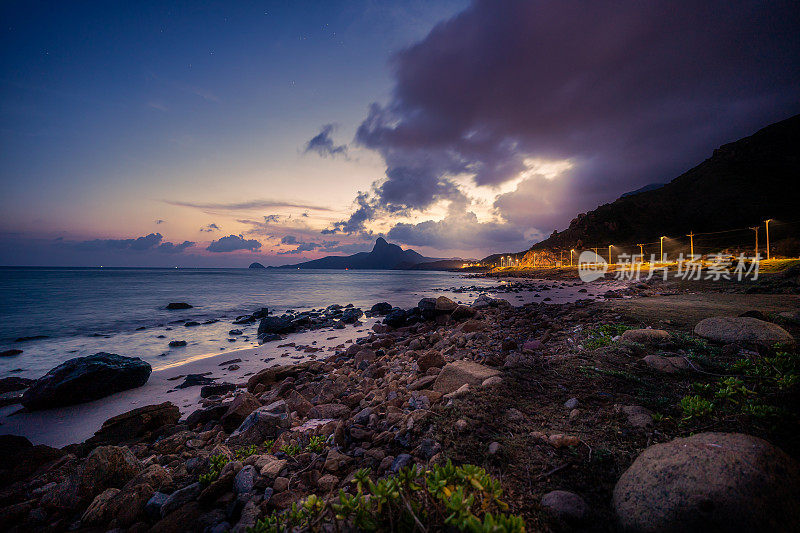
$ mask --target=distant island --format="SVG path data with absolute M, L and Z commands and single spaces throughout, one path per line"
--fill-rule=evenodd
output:
M 439 258 L 432 258 L 426 257 L 411 249 L 403 250 L 399 245 L 388 243 L 384 238 L 378 237 L 371 252 L 361 252 L 347 256 L 329 256 L 310 261 L 270 268 L 293 269 L 350 269 L 393 270 L 426 269 L 427 264 L 431 262 L 430 269 L 442 269 L 443 264 L 439 262 L 446 262 L 448 268 L 457 268 L 464 261 L 460 260 L 446 260 Z M 264 268 L 257 263 L 253 263 L 249 268 Z
M 248 268 L 251 269 L 265 269 L 266 267 L 262 264 L 258 262 L 254 262 L 250 264 Z

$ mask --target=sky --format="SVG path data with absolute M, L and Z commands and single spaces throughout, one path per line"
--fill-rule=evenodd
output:
M 432 257 L 478 258 L 497 252 L 519 251 L 567 225 L 577 215 L 647 184 L 666 182 L 709 157 L 714 148 L 800 112 L 800 11 L 793 2 L 727 1 L 690 2 L 578 1 L 364 1 L 340 2 L 3 2 L 0 16 L 0 265 L 85 266 L 246 266 L 254 260 L 271 266 L 370 249 L 378 235 Z

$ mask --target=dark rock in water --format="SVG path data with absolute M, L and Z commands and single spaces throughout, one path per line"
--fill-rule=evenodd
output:
M 125 390 L 142 386 L 146 383 L 152 370 L 151 365 L 139 358 L 126 357 L 115 354 L 101 352 L 90 356 L 71 359 L 51 370 L 43 377 L 35 381 L 23 396 L 22 403 L 27 409 L 36 410 L 58 407 L 91 401 Z
M 362 310 L 357 308 L 348 308 L 343 312 L 341 321 L 348 324 L 355 323 L 363 314 Z
M 273 334 L 290 333 L 294 331 L 296 326 L 293 323 L 292 318 L 285 315 L 280 317 L 265 317 L 261 319 L 258 330 L 258 337 L 261 338 L 269 334 Z
M 266 267 L 262 264 L 258 262 L 254 262 L 250 264 L 248 268 L 251 269 L 265 269 Z
M 268 342 L 270 341 L 281 340 L 282 338 L 279 334 L 275 334 L 271 333 L 270 334 L 266 334 L 262 337 L 259 338 L 260 343 Z
M 436 315 L 436 298 L 423 298 L 419 301 L 417 306 L 423 318 L 427 320 L 434 318 Z
M 176 387 L 179 389 L 195 386 L 201 386 L 214 384 L 214 378 L 209 378 L 202 374 L 190 374 L 185 377 L 184 382 Z
M 18 349 L 9 349 L 11 350 L 7 350 L 0 352 L 0 357 L 10 357 L 18 355 L 22 353 L 23 353 L 23 351 Z
M 262 308 L 254 312 L 251 316 L 256 319 L 258 319 L 266 317 L 269 313 L 269 309 L 266 307 L 262 307 Z
M 243 334 L 242 330 L 238 329 L 231 329 L 233 330 L 229 330 L 228 334 L 232 336 L 242 335 Z
M 187 346 L 187 342 L 184 340 L 175 340 L 169 342 L 169 347 L 183 347 Z
M 15 339 L 14 342 L 24 342 L 33 340 L 37 340 L 49 338 L 49 336 L 45 335 L 37 335 L 35 336 L 30 336 L 20 337 Z
M 166 309 L 171 310 L 180 310 L 193 308 L 193 306 L 187 303 L 183 302 L 172 302 L 172 303 L 167 304 Z
M 200 323 L 196 321 L 189 321 L 184 324 L 185 327 L 195 327 L 200 325 Z
M 236 385 L 232 383 L 215 383 L 208 385 L 202 386 L 200 396 L 202 398 L 206 398 L 210 396 L 223 394 L 227 392 L 233 391 L 236 389 Z
M 27 388 L 34 383 L 35 380 L 27 378 L 13 377 L 9 377 L 0 379 L 0 394 L 3 393 L 22 390 Z
M 394 308 L 384 317 L 383 323 L 389 326 L 396 327 L 401 327 L 406 324 L 406 320 L 408 315 L 406 311 L 400 308 Z
M 392 306 L 387 302 L 380 302 L 375 304 L 371 307 L 370 311 L 373 315 L 384 316 L 388 314 L 392 310 Z
M 94 444 L 107 443 L 117 443 L 134 439 L 165 426 L 176 424 L 180 417 L 180 412 L 177 406 L 168 401 L 160 404 L 144 406 L 116 416 L 105 421 L 102 426 L 87 442 Z
M 21 403 L 22 397 L 24 393 L 24 390 L 17 390 L 4 393 L 0 393 L 0 407 L 17 404 Z

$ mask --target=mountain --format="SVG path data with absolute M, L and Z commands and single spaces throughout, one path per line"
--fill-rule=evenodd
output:
M 265 269 L 266 267 L 262 264 L 258 262 L 254 262 L 250 264 L 248 268 L 251 269 Z
M 684 238 L 689 232 L 706 233 L 741 229 L 740 234 L 722 234 L 713 245 L 726 244 L 720 241 L 749 242 L 753 235 L 747 227 L 761 224 L 763 237 L 763 220 L 774 219 L 778 222 L 795 222 L 800 215 L 800 114 L 764 128 L 750 136 L 722 146 L 714 151 L 711 157 L 670 182 L 652 190 L 634 192 L 573 219 L 566 230 L 554 233 L 548 238 L 533 245 L 532 249 L 564 249 L 658 241 L 661 235 Z
M 621 197 L 622 198 L 635 195 L 640 193 L 658 189 L 664 186 L 664 183 L 653 183 L 644 186 L 638 189 L 622 194 Z
M 291 265 L 285 265 L 277 268 L 312 269 L 373 269 L 377 270 L 388 269 L 407 269 L 421 263 L 438 261 L 439 259 L 425 257 L 411 249 L 404 250 L 398 245 L 389 243 L 380 236 L 376 241 L 371 252 L 362 252 L 347 256 L 329 256 L 318 259 Z

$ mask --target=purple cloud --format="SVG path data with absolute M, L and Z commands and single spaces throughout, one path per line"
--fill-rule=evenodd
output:
M 208 251 L 218 253 L 223 253 L 241 250 L 255 251 L 261 248 L 262 243 L 254 239 L 246 239 L 241 235 L 230 235 L 211 242 L 206 249 Z
M 335 127 L 334 123 L 322 126 L 320 133 L 315 136 L 307 142 L 304 149 L 304 153 L 314 152 L 323 157 L 329 157 L 342 156 L 347 157 L 347 145 L 336 145 L 331 137 Z

